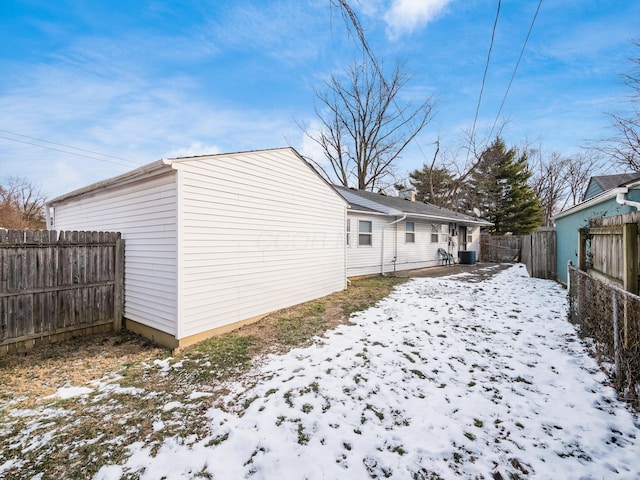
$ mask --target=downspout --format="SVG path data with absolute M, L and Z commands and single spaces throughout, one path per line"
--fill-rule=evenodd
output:
M 386 227 L 390 225 L 394 225 L 406 219 L 407 215 L 405 214 L 400 218 L 389 223 L 383 226 L 382 230 L 381 251 L 381 269 L 380 274 L 384 276 L 384 235 Z
M 616 202 L 621 205 L 625 205 L 630 206 L 636 209 L 636 210 L 640 210 L 640 202 L 636 202 L 628 200 L 625 197 L 628 192 L 628 187 L 623 187 L 623 191 L 618 193 L 616 197 Z

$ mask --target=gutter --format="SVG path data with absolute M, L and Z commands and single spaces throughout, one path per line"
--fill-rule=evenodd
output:
M 631 201 L 626 199 L 626 195 L 628 192 L 628 187 L 623 187 L 617 194 L 616 198 L 616 202 L 621 205 L 624 205 L 632 207 L 636 209 L 636 210 L 640 210 L 640 202 Z

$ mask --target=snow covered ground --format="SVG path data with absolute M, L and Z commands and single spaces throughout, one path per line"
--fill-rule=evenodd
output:
M 120 464 L 103 466 L 94 478 L 108 480 L 134 475 L 141 478 L 292 479 L 396 478 L 401 479 L 507 478 L 578 479 L 640 478 L 640 442 L 635 417 L 620 403 L 593 359 L 589 357 L 566 318 L 566 292 L 553 282 L 528 278 L 525 268 L 519 264 L 480 283 L 467 282 L 464 276 L 415 279 L 403 285 L 379 305 L 354 316 L 355 325 L 339 327 L 313 346 L 270 358 L 254 372 L 253 382 L 232 384 L 224 409 L 212 408 L 207 411 L 212 433 L 205 438 L 170 437 L 152 451 L 142 440 L 129 446 L 130 456 Z M 167 401 L 166 410 L 180 406 Z M 162 421 L 153 427 L 162 430 Z

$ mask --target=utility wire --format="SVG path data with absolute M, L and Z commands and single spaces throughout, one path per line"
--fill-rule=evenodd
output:
M 139 166 L 141 163 L 127 159 L 97 152 L 90 150 L 59 143 L 38 138 L 14 132 L 2 129 L 0 129 L 1 132 L 20 137 L 65 148 L 100 156 L 105 158 L 101 158 L 70 151 L 59 148 L 49 147 L 49 146 L 17 139 L 0 135 L 0 138 L 7 140 L 39 147 L 78 156 L 105 162 L 125 166 Z M 106 158 L 110 158 L 116 160 L 120 160 L 118 162 L 107 160 Z
M 340 8 L 341 12 L 349 34 L 351 34 L 350 22 L 355 30 L 357 36 L 364 51 L 371 61 L 376 71 L 383 86 L 387 89 L 389 88 L 385 79 L 383 73 L 376 56 L 369 44 L 364 33 L 364 30 L 356 13 L 350 6 L 346 0 L 332 0 L 332 4 Z M 399 113 L 401 118 L 406 121 L 403 111 L 398 104 L 394 96 L 392 102 Z M 426 156 L 418 140 L 414 137 L 414 142 L 423 158 L 426 162 Z
M 489 48 L 484 72 L 478 101 L 477 105 L 473 124 L 470 139 L 473 143 L 474 140 L 477 121 L 480 107 L 487 74 L 490 62 L 491 55 L 500 11 L 501 5 L 501 0 L 498 0 L 498 6 L 495 19 L 493 26 L 490 45 Z
M 94 157 L 84 154 L 47 146 L 31 142 L 16 139 L 0 135 L 0 138 L 7 140 L 29 145 L 35 146 L 47 149 L 81 157 L 92 159 L 122 166 L 130 167 L 133 162 L 127 161 L 131 163 L 127 164 L 121 162 L 113 161 L 102 158 Z
M 496 118 L 490 131 L 489 139 L 495 128 L 502 110 L 518 68 L 527 44 L 534 25 L 541 6 L 542 0 L 539 0 L 538 5 L 533 18 L 521 50 L 516 64 L 507 88 L 503 98 L 498 112 Z

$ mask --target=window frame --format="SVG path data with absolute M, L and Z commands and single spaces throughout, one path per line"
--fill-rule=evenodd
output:
M 373 222 L 370 220 L 358 220 L 358 247 L 373 247 Z M 364 224 L 368 224 L 369 231 L 363 231 L 362 226 Z M 368 243 L 363 243 L 363 238 L 368 238 Z
M 440 242 L 440 224 L 431 223 L 431 228 L 430 239 L 431 243 L 439 244 Z
M 415 226 L 415 221 L 406 221 L 405 224 L 405 243 L 408 244 L 414 244 L 416 243 Z M 411 225 L 411 230 L 408 229 L 409 225 Z

